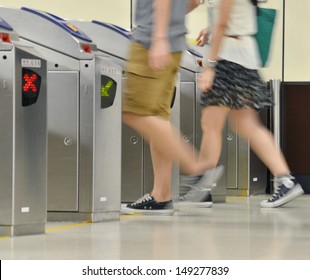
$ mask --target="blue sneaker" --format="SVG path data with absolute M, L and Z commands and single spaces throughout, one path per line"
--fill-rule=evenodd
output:
M 261 207 L 266 208 L 273 208 L 281 206 L 287 203 L 304 194 L 304 192 L 301 186 L 295 179 L 293 176 L 289 175 L 290 176 L 285 176 L 278 179 L 276 179 L 276 184 L 275 191 L 271 198 L 267 200 L 262 201 L 260 205 Z

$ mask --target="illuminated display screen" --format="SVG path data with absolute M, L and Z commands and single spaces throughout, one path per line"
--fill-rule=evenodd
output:
M 69 23 L 66 23 L 66 26 L 70 28 L 72 31 L 77 32 L 78 32 L 78 28 L 73 25 Z
M 22 72 L 22 106 L 29 106 L 37 102 L 38 97 L 40 92 L 41 80 L 41 79 L 40 75 L 29 69 L 23 67 Z
M 105 108 L 109 107 L 113 105 L 116 93 L 117 85 L 116 81 L 115 81 L 111 78 L 107 76 L 102 75 L 101 78 L 101 108 Z

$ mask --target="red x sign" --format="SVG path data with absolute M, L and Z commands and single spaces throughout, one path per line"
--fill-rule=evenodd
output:
M 33 74 L 29 75 L 30 74 L 24 74 L 23 78 L 25 83 L 23 87 L 23 91 L 26 92 L 28 92 L 30 90 L 33 92 L 37 92 L 37 88 L 35 84 L 34 84 L 38 77 L 37 74 Z

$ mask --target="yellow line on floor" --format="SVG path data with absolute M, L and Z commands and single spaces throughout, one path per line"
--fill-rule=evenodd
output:
M 45 228 L 45 233 L 48 233 L 63 230 L 70 229 L 78 227 L 85 226 L 92 224 L 92 222 L 88 221 L 83 222 L 77 223 L 65 225 L 54 227 L 49 228 Z M 0 236 L 0 241 L 9 239 L 12 237 L 8 236 Z M 135 214 L 136 215 L 131 215 L 121 216 L 121 218 L 129 218 L 129 216 L 133 217 L 134 216 L 139 216 Z
M 66 229 L 70 229 L 78 227 L 85 226 L 91 224 L 91 222 L 87 221 L 85 222 L 81 222 L 81 223 L 65 225 L 51 228 L 46 228 L 45 231 L 46 233 L 62 230 Z
M 73 224 L 66 225 L 50 228 L 46 228 L 45 231 L 46 233 L 51 232 L 62 230 L 75 228 L 78 227 L 85 226 L 93 223 L 90 221 L 86 221 L 84 222 Z M 122 219 L 126 219 L 138 216 L 141 216 L 138 214 L 133 214 L 129 215 L 120 215 L 121 220 Z
M 121 220 L 122 219 L 126 219 L 134 217 L 141 216 L 141 214 L 124 214 L 120 215 Z
M 78 227 L 85 226 L 93 223 L 89 221 L 87 221 L 83 222 L 74 224 L 65 225 L 51 228 L 46 228 L 45 231 L 47 233 L 61 230 L 70 229 Z M 141 215 L 137 214 L 132 214 L 130 215 L 120 215 L 120 219 L 126 219 L 139 216 Z
M 9 239 L 11 237 L 7 237 L 3 236 L 5 237 L 0 237 L 0 241 Z
M 232 202 L 238 200 L 246 199 L 247 197 L 247 195 L 241 195 L 243 196 L 231 197 L 227 197 L 226 200 L 228 202 Z
M 61 230 L 70 229 L 78 227 L 85 226 L 90 224 L 92 223 L 87 221 L 85 222 L 81 222 L 81 223 L 65 225 L 51 228 L 47 228 L 45 229 L 45 233 L 47 233 Z M 12 237 L 8 236 L 3 236 L 1 237 L 0 235 L 0 241 L 9 239 Z

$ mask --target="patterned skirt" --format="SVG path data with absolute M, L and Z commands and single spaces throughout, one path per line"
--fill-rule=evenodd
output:
M 262 81 L 257 70 L 248 69 L 238 64 L 224 60 L 221 60 L 217 63 L 215 77 L 211 90 L 206 93 L 201 93 L 201 106 L 224 106 L 233 109 L 242 109 L 251 108 L 258 111 L 266 107 L 271 106 L 274 104 L 271 94 L 267 87 L 267 84 Z

